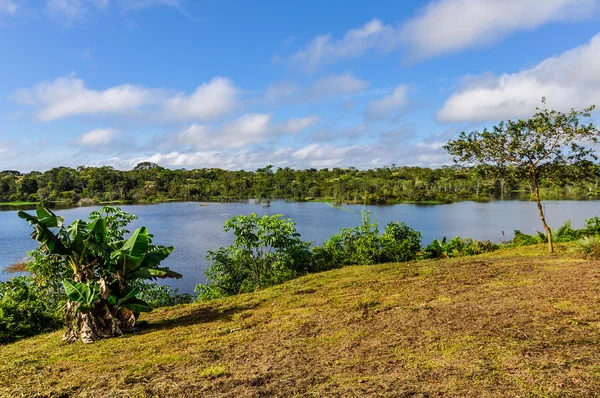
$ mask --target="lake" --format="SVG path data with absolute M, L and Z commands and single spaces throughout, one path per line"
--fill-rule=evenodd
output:
M 231 234 L 223 232 L 223 224 L 230 217 L 255 213 L 262 215 L 282 214 L 294 220 L 303 239 L 317 244 L 344 227 L 349 227 L 359 224 L 362 205 L 346 205 L 341 208 L 335 208 L 325 203 L 315 202 L 305 203 L 273 201 L 269 208 L 253 203 L 206 203 L 202 205 L 192 202 L 121 206 L 123 210 L 136 214 L 140 218 L 132 224 L 130 231 L 144 224 L 155 235 L 154 242 L 161 245 L 172 245 L 177 248 L 163 264 L 184 275 L 183 279 L 161 281 L 190 294 L 196 284 L 205 282 L 204 272 L 209 264 L 205 261 L 206 251 L 230 244 L 233 238 Z M 387 206 L 363 206 L 377 218 L 381 231 L 388 222 L 400 221 L 423 233 L 423 244 L 427 244 L 435 238 L 460 236 L 497 242 L 511 238 L 514 228 L 530 234 L 542 229 L 535 203 L 524 201 L 496 201 L 487 203 L 463 202 L 444 205 L 419 205 L 403 204 Z M 31 228 L 27 222 L 17 217 L 16 211 L 0 211 L 0 280 L 7 280 L 12 274 L 4 272 L 5 268 L 24 258 L 26 252 L 34 248 L 36 244 L 30 237 Z M 583 227 L 584 220 L 600 214 L 600 201 L 591 200 L 587 201 L 544 201 L 548 223 L 553 227 L 557 227 L 567 220 L 572 220 L 575 227 Z M 88 214 L 99 207 L 81 207 L 55 211 L 65 217 L 67 223 L 79 218 L 86 219 Z

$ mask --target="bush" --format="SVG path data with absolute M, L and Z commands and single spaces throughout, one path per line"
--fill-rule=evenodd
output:
M 426 259 L 431 259 L 466 256 L 475 255 L 498 250 L 501 246 L 487 240 L 483 241 L 473 240 L 472 238 L 464 239 L 456 237 L 448 241 L 447 241 L 445 236 L 442 240 L 434 239 L 432 243 L 423 249 L 419 258 Z
M 380 236 L 377 221 L 373 222 L 369 212 L 362 212 L 362 222 L 359 226 L 341 229 L 340 233 L 332 236 L 320 246 L 313 249 L 313 262 L 318 270 L 330 269 L 346 265 L 366 265 L 389 262 L 407 261 L 416 259 L 418 253 L 421 247 L 421 233 L 412 229 L 404 223 L 389 223 L 381 236 Z
M 586 227 L 581 230 L 573 229 L 571 221 L 566 221 L 559 229 L 552 229 L 553 241 L 558 243 L 571 242 L 577 240 L 586 235 L 595 234 L 600 228 L 600 219 L 597 217 L 586 221 Z M 514 237 L 511 243 L 514 246 L 525 246 L 538 244 L 547 242 L 547 234 L 543 232 L 537 231 L 537 235 L 527 235 L 518 230 L 514 230 Z
M 590 219 L 586 220 L 585 221 L 585 226 L 582 232 L 585 235 L 600 235 L 600 217 L 596 216 Z
M 148 303 L 154 308 L 164 307 L 190 303 L 194 301 L 194 296 L 186 293 L 180 295 L 178 289 L 172 289 L 170 286 L 147 282 L 143 280 L 137 280 L 131 285 L 139 287 L 139 291 L 138 298 Z
M 48 294 L 28 277 L 21 276 L 13 278 L 5 282 L 0 282 L 0 343 L 7 343 L 22 338 L 54 330 L 63 326 L 62 313 L 59 309 L 61 304 L 55 300 L 54 296 Z
M 248 216 L 236 216 L 227 221 L 224 228 L 226 232 L 232 230 L 235 238 L 232 245 L 213 251 L 208 252 L 207 259 L 213 263 L 206 272 L 210 284 L 197 286 L 198 299 L 203 300 L 252 291 L 284 282 L 297 276 L 314 270 L 311 255 L 308 249 L 310 242 L 305 242 L 300 239 L 300 234 L 296 232 L 295 223 L 289 219 L 283 219 L 281 214 L 259 217 L 256 213 Z
M 600 258 L 600 236 L 596 235 L 592 236 L 586 236 L 581 239 L 577 242 L 577 247 L 579 251 L 583 253 L 588 255 L 593 258 L 598 259 Z

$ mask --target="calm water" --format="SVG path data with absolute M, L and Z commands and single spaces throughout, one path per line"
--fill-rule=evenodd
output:
M 206 251 L 227 245 L 232 241 L 232 236 L 222 231 L 224 222 L 232 216 L 255 213 L 268 215 L 281 213 L 295 221 L 303 239 L 318 243 L 337 232 L 339 228 L 354 226 L 360 221 L 361 206 L 344 206 L 344 211 L 322 203 L 287 203 L 283 201 L 274 201 L 269 208 L 252 203 L 209 203 L 205 206 L 190 202 L 149 205 L 138 205 L 122 206 L 123 210 L 136 214 L 140 218 L 133 223 L 131 230 L 145 224 L 155 236 L 155 244 L 172 245 L 177 248 L 163 264 L 183 274 L 183 280 L 163 281 L 185 292 L 192 292 L 195 284 L 205 282 L 204 270 L 209 266 L 205 260 Z M 428 243 L 435 238 L 459 236 L 491 240 L 496 242 L 510 238 L 514 229 L 529 233 L 542 229 L 535 203 L 520 201 L 498 201 L 487 203 L 463 202 L 446 205 L 419 205 L 365 206 L 379 221 L 381 228 L 390 221 L 402 221 L 423 233 L 423 244 Z M 35 243 L 29 236 L 31 229 L 27 222 L 17 217 L 16 211 L 0 211 L 0 270 L 24 258 L 25 253 L 35 247 Z M 600 201 L 548 201 L 544 203 L 549 224 L 556 227 L 571 219 L 576 227 L 581 227 L 585 219 L 600 214 Z M 59 210 L 55 211 L 69 222 L 79 218 L 85 219 L 94 207 Z M 0 271 L 0 280 L 7 280 L 11 274 Z

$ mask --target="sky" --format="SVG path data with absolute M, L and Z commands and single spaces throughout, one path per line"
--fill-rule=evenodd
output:
M 42 171 L 59 166 L 112 166 L 125 171 L 146 160 L 172 169 L 213 168 L 255 170 L 270 164 L 277 167 L 310 168 L 356 167 L 361 169 L 398 165 L 438 167 L 452 163 L 441 146 L 462 131 L 477 130 L 504 120 L 530 117 L 546 96 L 548 107 L 564 111 L 600 104 L 600 0 L 413 0 L 409 1 L 303 0 L 0 0 L 0 170 Z

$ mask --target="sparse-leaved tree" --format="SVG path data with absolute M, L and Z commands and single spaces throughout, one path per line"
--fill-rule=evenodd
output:
M 522 120 L 501 122 L 490 130 L 476 131 L 469 133 L 462 132 L 458 139 L 449 141 L 444 147 L 447 152 L 454 157 L 455 162 L 477 165 L 511 166 L 519 168 L 527 175 L 532 187 L 540 218 L 547 235 L 549 251 L 553 251 L 552 233 L 546 221 L 540 198 L 539 183 L 544 174 L 566 165 L 582 163 L 596 158 L 593 149 L 585 144 L 594 144 L 598 142 L 599 131 L 593 123 L 582 123 L 581 119 L 590 118 L 594 105 L 579 112 L 573 109 L 567 113 L 545 109 L 546 98 L 542 98 L 543 109 L 537 108 L 537 112 L 529 120 Z

